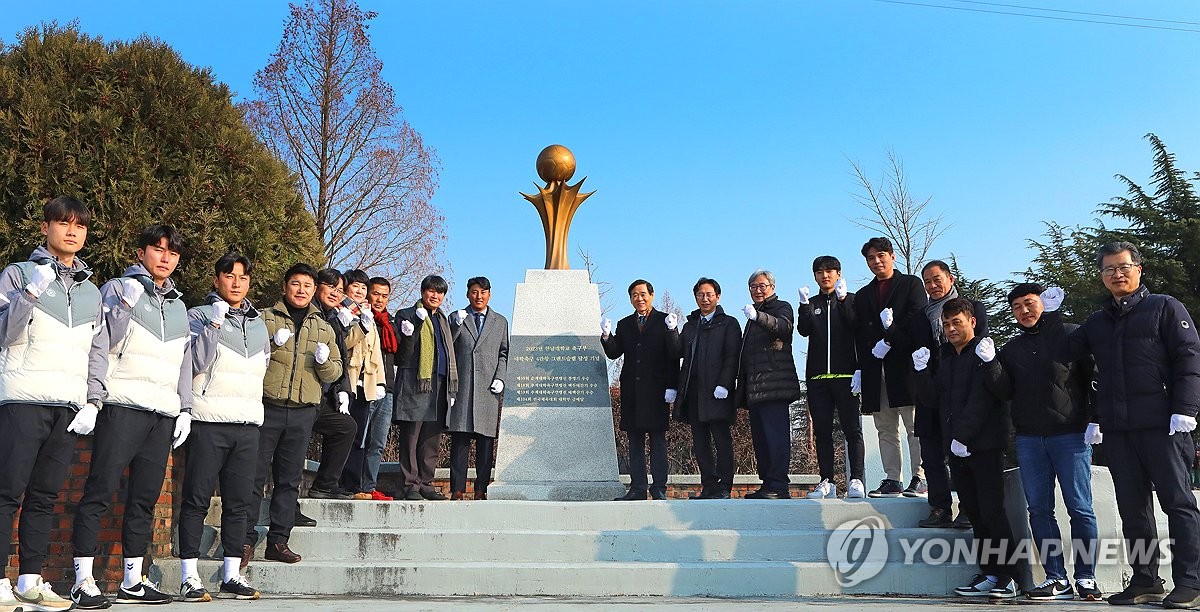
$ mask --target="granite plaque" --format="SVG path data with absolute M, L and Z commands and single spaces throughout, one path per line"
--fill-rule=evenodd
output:
M 607 387 L 607 363 L 597 336 L 564 335 L 550 336 L 510 336 L 508 382 L 506 389 L 505 407 L 582 406 L 605 406 L 611 404 Z

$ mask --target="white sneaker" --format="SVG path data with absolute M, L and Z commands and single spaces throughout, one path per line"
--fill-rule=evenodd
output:
M 998 584 L 988 592 L 989 599 L 1009 599 L 1017 597 L 1020 593 L 1020 590 L 1013 579 L 1008 579 L 1003 583 Z
M 15 592 L 15 597 L 21 608 L 27 611 L 54 612 L 70 610 L 73 606 L 73 602 L 56 594 L 49 583 L 44 582 L 39 575 L 34 586 L 25 592 Z
M 21 609 L 21 603 L 15 598 L 11 582 L 7 577 L 0 580 L 0 612 L 9 612 Z
M 837 498 L 836 487 L 829 479 L 823 479 L 812 491 L 807 494 L 807 498 L 812 499 L 833 498 Z
M 849 481 L 846 499 L 861 499 L 866 497 L 865 487 L 861 480 L 857 479 L 853 479 Z
M 997 582 L 982 574 L 977 574 L 972 578 L 970 583 L 956 588 L 954 591 L 957 595 L 967 597 L 987 597 L 993 589 L 997 587 Z

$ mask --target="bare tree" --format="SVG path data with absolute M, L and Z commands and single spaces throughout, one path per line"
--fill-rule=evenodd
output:
M 352 0 L 311 0 L 301 6 L 293 5 L 280 43 L 269 64 L 257 73 L 253 84 L 258 98 L 243 105 L 246 116 L 263 141 L 296 172 L 305 204 L 314 217 L 324 245 L 325 265 L 346 268 L 360 268 L 394 279 L 396 294 L 410 291 L 426 273 L 443 272 L 444 216 L 429 202 L 438 185 L 439 162 L 434 151 L 425 145 L 420 134 L 406 121 L 391 86 L 381 78 L 382 64 L 372 47 L 367 28 L 377 13 L 361 10 Z
M 611 303 L 607 303 L 607 295 L 612 287 L 611 282 L 602 280 L 598 280 L 595 273 L 598 268 L 589 252 L 579 246 L 578 252 L 588 273 L 589 280 L 597 285 L 601 304 L 602 315 L 607 314 L 612 307 Z
M 864 229 L 881 234 L 891 240 L 901 267 L 905 273 L 913 274 L 926 258 L 934 243 L 951 225 L 946 224 L 942 213 L 933 214 L 929 209 L 932 196 L 920 199 L 911 193 L 902 159 L 889 147 L 887 153 L 888 166 L 879 182 L 872 182 L 864 168 L 857 162 L 848 159 L 852 173 L 862 192 L 853 194 L 855 201 L 868 210 L 870 215 L 850 220 Z

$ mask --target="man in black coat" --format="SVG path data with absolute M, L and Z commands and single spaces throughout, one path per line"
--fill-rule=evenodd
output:
M 930 515 L 918 523 L 919 527 L 934 528 L 955 527 L 965 529 L 970 528 L 966 516 L 961 513 L 954 524 L 951 514 L 952 502 L 950 476 L 939 423 L 941 419 L 935 407 L 925 405 L 918 400 L 915 409 L 915 430 L 920 443 L 920 449 L 926 481 L 913 483 L 903 494 L 908 497 L 928 496 Z M 906 345 L 893 347 L 902 354 L 910 354 L 918 348 L 925 347 L 931 350 L 930 370 L 936 371 L 940 346 L 946 342 L 941 319 L 942 308 L 948 301 L 959 297 L 954 278 L 948 265 L 942 260 L 933 260 L 922 266 L 921 277 L 929 300 L 923 308 L 913 314 L 909 327 L 910 333 L 906 344 L 902 338 L 896 341 Z M 988 335 L 986 306 L 977 300 L 969 300 L 974 306 L 973 314 L 975 322 L 974 336 L 981 338 Z
M 791 456 L 790 435 L 790 404 L 801 397 L 799 382 L 792 352 L 793 311 L 789 303 L 779 299 L 775 291 L 775 276 L 767 270 L 756 270 L 749 278 L 749 291 L 753 303 L 742 308 L 747 321 L 742 340 L 740 372 L 738 378 L 737 405 L 748 409 L 757 468 L 762 484 L 758 490 L 745 496 L 752 499 L 785 499 L 790 497 L 788 470 Z
M 1192 435 L 1200 405 L 1200 340 L 1191 317 L 1181 302 L 1167 295 L 1151 293 L 1141 282 L 1142 259 L 1137 247 L 1124 241 L 1103 245 L 1096 254 L 1102 280 L 1112 297 L 1069 336 L 1068 360 L 1092 353 L 1097 366 L 1097 421 L 1085 433 L 1090 443 L 1100 443 L 1102 429 L 1106 458 L 1112 476 L 1124 537 L 1130 545 L 1151 551 L 1130 559 L 1133 575 L 1127 588 L 1107 600 L 1114 604 L 1136 604 L 1162 601 L 1166 608 L 1190 608 L 1200 606 L 1200 515 L 1189 481 L 1190 465 L 1196 455 Z M 1168 520 L 1174 589 L 1163 600 L 1163 581 L 1159 578 L 1158 537 L 1151 501 L 1152 490 Z
M 808 287 L 801 288 L 796 323 L 798 334 L 809 339 L 806 368 L 808 406 L 812 420 L 821 481 L 807 497 L 812 498 L 837 498 L 834 482 L 834 461 L 833 418 L 836 409 L 846 441 L 849 458 L 850 478 L 847 484 L 847 498 L 861 498 L 865 496 L 864 477 L 864 446 L 858 400 L 852 390 L 853 376 L 858 368 L 853 336 L 855 325 L 854 296 L 848 295 L 847 285 L 841 274 L 841 263 L 836 257 L 826 255 L 816 258 L 813 263 L 814 276 L 820 292 L 810 300 Z
M 653 286 L 647 281 L 638 278 L 629 286 L 628 293 L 635 312 L 619 321 L 614 334 L 609 319 L 603 320 L 601 342 L 608 359 L 624 358 L 620 379 L 621 395 L 620 428 L 628 434 L 629 462 L 631 485 L 626 495 L 615 500 L 620 501 L 643 500 L 647 498 L 647 482 L 645 440 L 649 436 L 651 449 L 650 467 L 654 479 L 649 492 L 654 499 L 666 499 L 667 461 L 666 433 L 669 423 L 669 404 L 675 401 L 680 352 L 677 315 L 664 313 L 653 308 Z
M 950 469 L 959 497 L 960 509 L 970 518 L 980 558 L 980 573 L 967 584 L 954 589 L 958 595 L 970 597 L 1013 598 L 1020 594 L 1015 581 L 1018 571 L 1011 554 L 1015 541 L 1004 507 L 1004 452 L 1008 444 L 1009 420 L 1006 405 L 985 390 L 981 365 L 995 357 L 995 347 L 992 339 L 974 337 L 974 305 L 969 299 L 956 298 L 943 304 L 941 316 L 947 342 L 939 347 L 939 368 L 934 372 L 929 368 L 932 352 L 923 346 L 912 353 L 914 389 L 922 402 L 937 409 L 946 453 L 950 455 Z
M 861 251 L 874 278 L 855 294 L 856 345 L 861 373 L 862 414 L 871 414 L 876 428 L 885 477 L 878 488 L 868 493 L 869 497 L 898 497 L 903 493 L 900 424 L 906 428 L 912 479 L 910 486 L 914 492 L 923 478 L 920 447 L 915 428 L 915 407 L 909 387 L 909 352 L 891 350 L 893 344 L 906 344 L 914 315 L 921 312 L 927 301 L 921 278 L 895 271 L 895 257 L 890 239 L 876 236 L 865 243 Z
M 702 490 L 692 499 L 729 499 L 734 471 L 731 425 L 736 420 L 736 411 L 731 392 L 735 387 L 739 353 L 741 329 L 735 318 L 726 314 L 719 304 L 721 289 L 716 280 L 702 277 L 694 284 L 693 291 L 698 308 L 689 315 L 681 333 L 683 362 L 679 374 L 678 393 L 674 415 L 676 419 L 691 424 L 694 452 L 701 476 Z

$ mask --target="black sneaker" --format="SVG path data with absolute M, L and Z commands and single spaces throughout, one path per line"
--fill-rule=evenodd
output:
M 1074 592 L 1069 582 L 1064 579 L 1048 579 L 1026 592 L 1026 597 L 1031 600 L 1068 600 L 1074 598 Z
M 337 488 L 327 490 L 315 488 L 310 488 L 308 492 L 308 498 L 313 499 L 340 500 L 348 500 L 352 499 L 352 495 Z
M 159 590 L 157 585 L 149 581 L 144 575 L 137 585 L 127 588 L 123 586 L 119 587 L 115 603 L 152 604 L 165 604 L 173 602 L 173 596 Z
M 868 493 L 868 497 L 875 498 L 893 498 L 901 496 L 904 490 L 899 481 L 888 479 L 884 479 L 878 488 Z
M 987 597 L 993 589 L 997 587 L 997 583 L 983 574 L 976 574 L 968 584 L 955 588 L 954 591 L 957 595 L 967 597 Z
M 1080 599 L 1088 601 L 1100 601 L 1102 598 L 1102 592 L 1099 590 L 1095 579 L 1080 579 L 1075 582 L 1075 589 Z
M 969 530 L 973 528 L 971 521 L 961 510 L 959 514 L 953 521 L 951 527 L 955 529 Z
M 904 489 L 902 493 L 904 497 L 927 497 L 928 493 L 928 486 L 925 480 L 914 476 L 907 488 Z
M 70 593 L 70 598 L 74 603 L 74 607 L 80 609 L 105 609 L 110 607 L 111 603 L 101 592 L 92 577 L 88 577 L 85 581 L 75 586 Z
M 949 511 L 939 508 L 932 508 L 928 517 L 918 522 L 918 527 L 923 528 L 949 528 L 952 524 Z
M 256 600 L 260 598 L 260 592 L 250 584 L 244 576 L 239 575 L 228 581 L 223 581 L 220 586 L 220 594 L 223 596 L 231 596 L 236 599 L 243 600 Z
M 1200 606 L 1200 589 L 1183 586 L 1176 586 L 1166 597 L 1163 601 L 1163 607 L 1170 609 L 1191 609 Z
M 207 602 L 212 601 L 212 596 L 204 587 L 201 581 L 196 577 L 188 577 L 181 585 L 179 593 L 179 599 L 184 602 Z
M 1020 595 L 1020 590 L 1015 581 L 1009 578 L 1001 578 L 1003 580 L 990 590 L 988 594 L 989 599 L 1010 599 L 1015 598 Z
M 1163 585 L 1163 580 L 1160 578 L 1151 586 L 1130 585 L 1120 592 L 1109 596 L 1108 602 L 1113 605 L 1134 605 L 1148 603 L 1157 603 L 1162 602 L 1165 596 L 1165 589 Z

